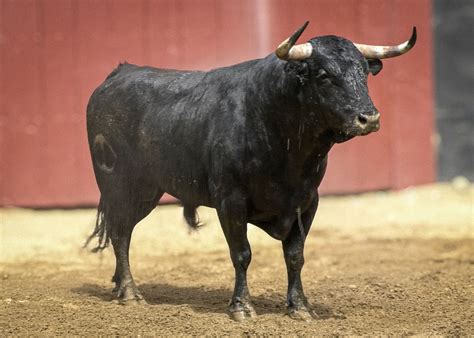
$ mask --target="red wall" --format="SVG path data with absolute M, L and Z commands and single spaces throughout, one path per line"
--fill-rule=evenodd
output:
M 71 206 L 96 204 L 98 196 L 86 142 L 85 107 L 91 93 L 119 61 L 173 68 L 209 69 L 267 55 L 285 38 L 306 20 L 312 21 L 300 42 L 322 34 L 337 34 L 361 43 L 394 44 L 408 39 L 413 25 L 417 26 L 419 34 L 417 46 L 408 55 L 385 61 L 383 72 L 369 80 L 371 95 L 382 116 L 381 132 L 334 147 L 332 151 L 327 175 L 323 184 L 323 193 L 338 193 L 403 187 L 432 181 L 434 177 L 433 149 L 430 141 L 433 128 L 431 2 L 427 0 L 410 1 L 406 0 L 317 0 L 278 1 L 264 0 L 202 0 L 198 1 L 132 0 L 97 1 L 81 0 L 0 0 L 0 204 L 24 206 Z

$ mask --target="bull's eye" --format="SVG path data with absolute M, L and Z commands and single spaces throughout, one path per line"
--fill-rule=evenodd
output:
M 331 82 L 330 80 L 330 76 L 327 72 L 327 71 L 322 68 L 320 68 L 317 73 L 316 78 L 322 82 L 322 83 L 326 84 Z

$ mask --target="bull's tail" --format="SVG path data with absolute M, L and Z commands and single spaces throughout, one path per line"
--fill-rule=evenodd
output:
M 204 225 L 199 221 L 199 218 L 197 213 L 196 206 L 183 204 L 183 215 L 185 219 L 186 222 L 191 230 L 197 230 Z
M 92 240 L 96 237 L 98 237 L 98 242 L 96 247 L 90 250 L 95 253 L 103 250 L 109 245 L 110 241 L 110 226 L 106 220 L 105 213 L 105 208 L 104 203 L 102 198 L 101 198 L 98 206 L 97 217 L 94 229 L 92 233 L 87 239 L 83 247 L 86 248 Z

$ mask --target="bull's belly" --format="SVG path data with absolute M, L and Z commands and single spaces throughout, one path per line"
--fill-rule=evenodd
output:
M 140 154 L 141 159 L 146 165 L 143 175 L 151 177 L 154 183 L 161 190 L 180 200 L 185 203 L 197 206 L 201 205 L 210 206 L 211 200 L 208 185 L 208 173 L 203 167 L 203 162 L 196 159 L 197 155 L 191 153 L 184 147 L 177 147 L 157 146 L 159 145 L 168 145 L 163 139 L 155 139 L 151 137 L 142 136 L 140 148 L 136 149 Z M 162 138 L 170 137 L 166 135 Z
M 155 181 L 160 189 L 183 202 L 185 204 L 196 206 L 201 206 L 213 207 L 208 185 L 208 177 L 205 172 L 189 169 L 194 167 L 184 167 L 169 165 L 170 163 L 166 162 L 168 165 L 156 165 L 154 168 Z
M 172 175 L 167 175 L 162 178 L 159 183 L 160 188 L 167 193 L 183 202 L 183 204 L 198 206 L 214 207 L 212 202 L 207 184 L 194 177 L 187 177 Z

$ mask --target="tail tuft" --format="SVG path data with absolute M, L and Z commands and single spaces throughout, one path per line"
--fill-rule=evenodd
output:
M 199 218 L 197 212 L 196 207 L 191 205 L 187 205 L 183 204 L 183 215 L 184 217 L 186 222 L 191 230 L 197 230 L 203 226 L 203 225 L 199 220 Z
M 92 240 L 96 237 L 98 237 L 98 242 L 96 247 L 90 250 L 94 253 L 104 250 L 109 245 L 110 241 L 110 232 L 108 228 L 109 227 L 106 221 L 105 214 L 105 210 L 102 198 L 99 203 L 96 222 L 94 230 L 88 238 L 82 248 L 86 248 Z

